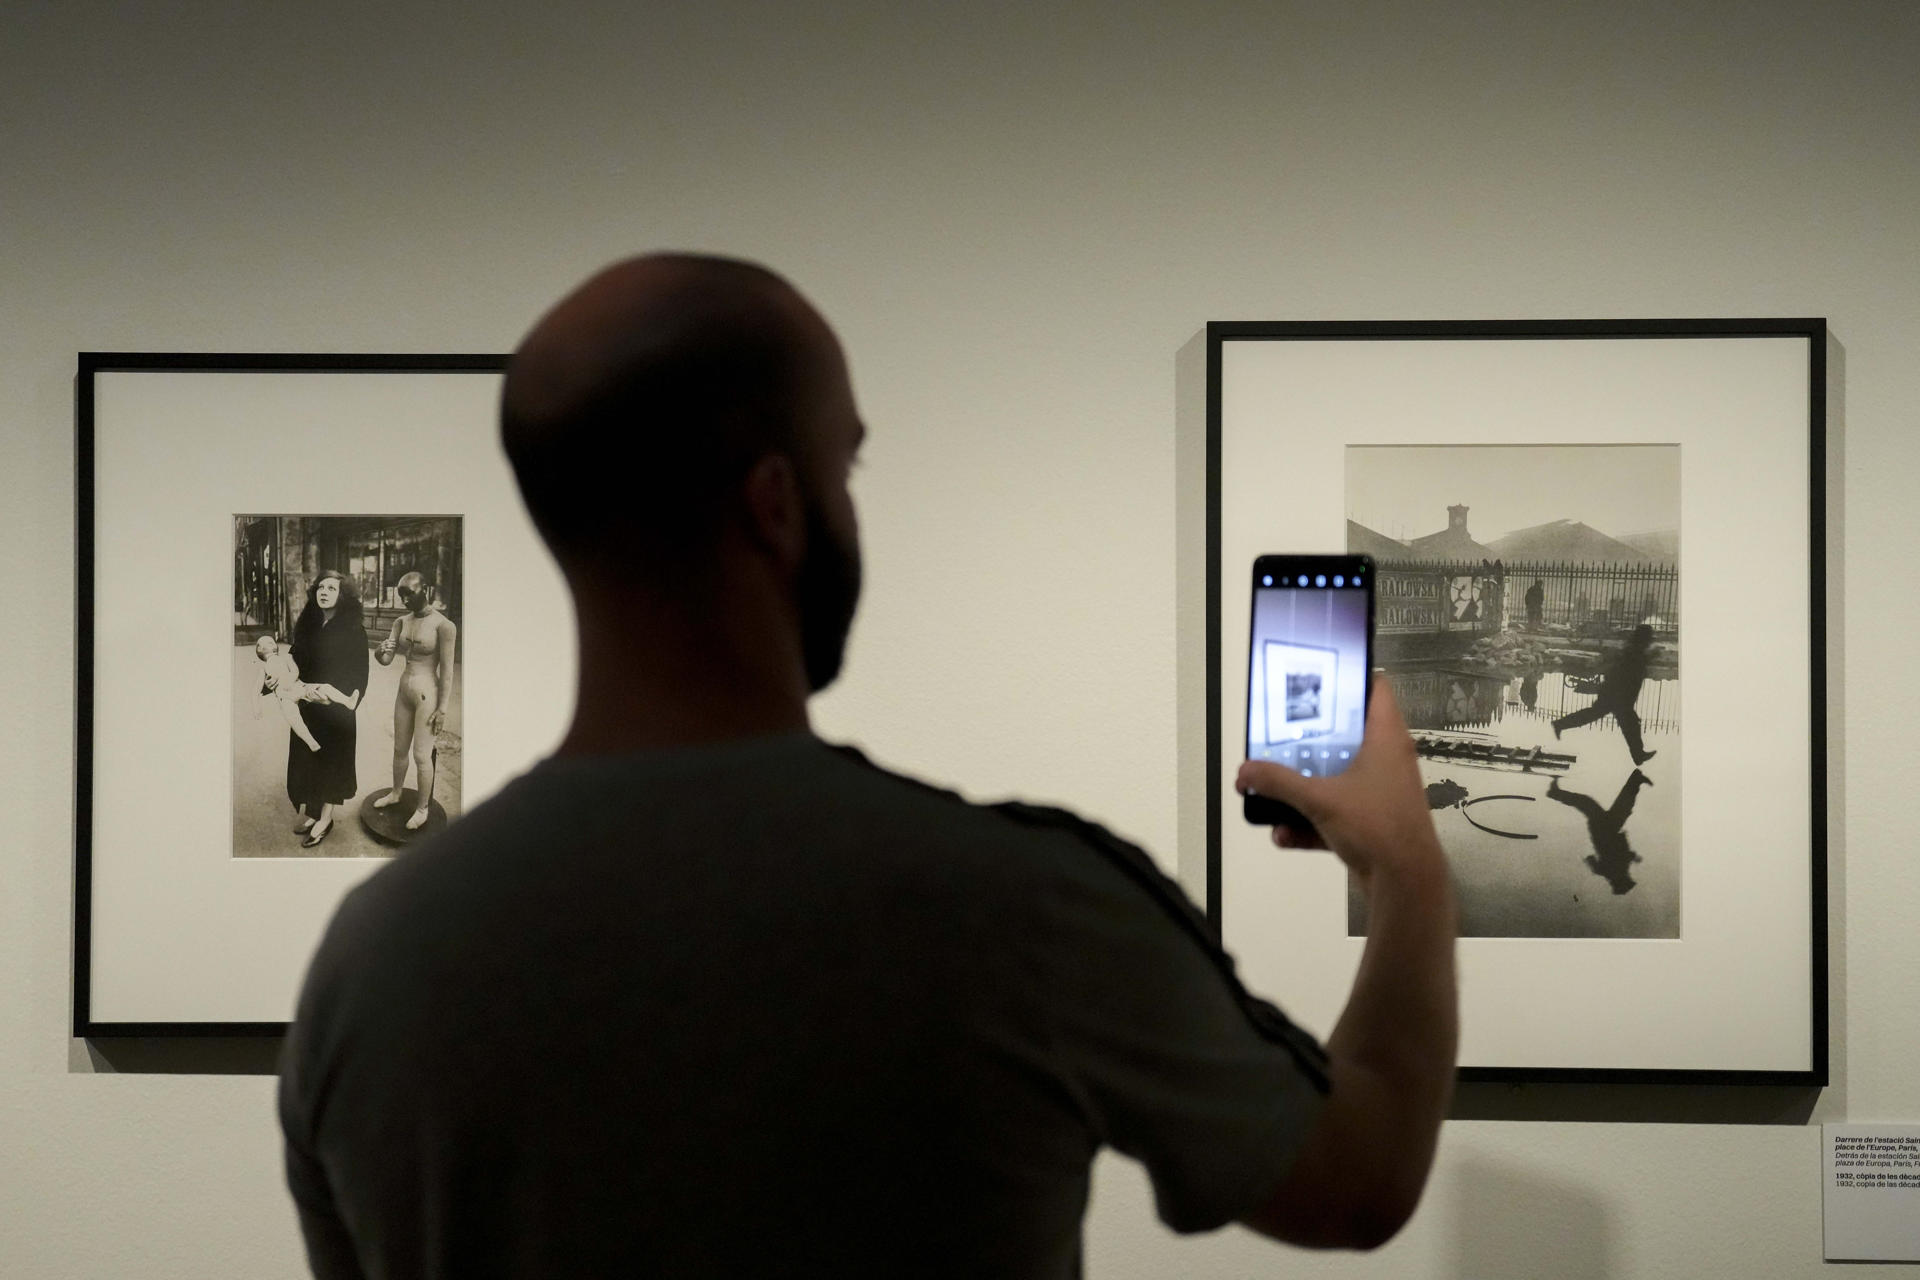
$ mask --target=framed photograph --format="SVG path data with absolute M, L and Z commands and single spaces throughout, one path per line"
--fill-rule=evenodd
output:
M 521 771 L 558 736 L 573 693 L 570 608 L 562 583 L 521 506 L 496 436 L 503 355 L 212 355 L 81 353 L 78 371 L 77 740 L 74 1031 L 77 1036 L 280 1033 L 286 1027 L 306 962 L 343 894 Z
M 1261 644 L 1261 679 L 1264 687 L 1248 700 L 1257 710 L 1264 705 L 1263 739 L 1270 745 L 1325 735 L 1333 730 L 1338 653 L 1336 649 L 1268 639 Z
M 1324 1035 L 1338 1016 L 1368 932 L 1365 905 L 1336 859 L 1276 850 L 1227 790 L 1244 748 L 1230 727 L 1249 713 L 1249 671 L 1261 672 L 1267 733 L 1310 731 L 1332 676 L 1298 645 L 1250 658 L 1247 569 L 1259 554 L 1362 552 L 1376 561 L 1375 664 L 1405 713 L 1461 908 L 1462 1078 L 1517 1081 L 1706 1081 L 1812 1085 L 1826 1083 L 1824 324 L 1822 319 L 1210 324 L 1207 334 L 1208 911 L 1254 987 L 1283 994 L 1293 1014 Z

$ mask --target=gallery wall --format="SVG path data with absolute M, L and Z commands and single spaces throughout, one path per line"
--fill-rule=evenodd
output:
M 1467 1090 L 1421 1214 L 1387 1250 L 1360 1259 L 1283 1253 L 1237 1230 L 1181 1241 L 1158 1226 L 1137 1167 L 1103 1157 L 1087 1231 L 1091 1276 L 1809 1277 L 1820 1271 L 1819 1122 L 1920 1116 L 1919 861 L 1911 856 L 1915 502 L 1920 394 L 1920 12 L 1905 3 L 1535 4 L 781 5 L 735 1 L 697 6 L 567 5 L 11 5 L 0 19 L 0 570 L 12 616 L 0 677 L 0 1234 L 0 1272 L 10 1276 L 291 1277 L 304 1272 L 281 1182 L 268 1076 L 71 1041 L 73 370 L 76 350 L 501 351 L 584 272 L 634 250 L 671 245 L 758 257 L 789 274 L 839 328 L 872 436 L 857 483 L 869 582 L 844 681 L 817 704 L 817 725 L 892 764 L 985 797 L 1017 794 L 1070 804 L 1184 864 L 1176 740 L 1205 712 L 1176 679 L 1183 629 L 1176 524 L 1177 358 L 1209 319 L 1827 315 L 1834 347 L 1833 1086 L 1818 1096 L 1687 1090 Z M 382 464 L 314 441 L 293 461 L 317 479 Z M 169 839 L 165 805 L 148 815 L 156 850 Z M 588 1028 L 558 1055 L 594 1052 Z

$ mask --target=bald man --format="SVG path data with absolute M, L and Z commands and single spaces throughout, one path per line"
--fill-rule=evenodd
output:
M 1398 1230 L 1419 1198 L 1450 1089 L 1454 1046 L 1453 907 L 1409 737 L 1382 682 L 1354 769 L 1337 779 L 1305 779 L 1276 765 L 1247 765 L 1238 785 L 1289 801 L 1315 826 L 1275 834 L 1281 844 L 1330 843 L 1366 886 L 1373 927 L 1347 1008 L 1324 1048 L 1241 985 L 1201 916 L 1143 852 L 1064 812 L 1017 804 L 982 806 L 889 772 L 811 735 L 807 699 L 837 674 L 860 585 L 859 538 L 847 479 L 864 434 L 839 346 L 824 321 L 778 276 L 739 261 L 656 255 L 609 267 L 543 317 L 513 357 L 502 401 L 503 439 L 527 505 L 571 585 L 579 623 L 579 699 L 556 754 L 346 898 L 314 959 L 285 1050 L 280 1101 L 289 1175 L 315 1272 L 324 1277 L 792 1276 L 1061 1277 L 1077 1275 L 1091 1159 L 1109 1145 L 1146 1165 L 1161 1218 L 1181 1232 L 1239 1222 L 1311 1246 L 1374 1246 Z

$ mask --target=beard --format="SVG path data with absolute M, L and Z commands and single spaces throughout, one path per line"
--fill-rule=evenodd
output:
M 806 552 L 798 571 L 795 588 L 800 621 L 803 664 L 810 691 L 818 692 L 830 685 L 842 668 L 847 638 L 861 589 L 861 564 L 858 545 L 845 543 L 826 522 L 817 503 L 808 502 L 806 514 Z

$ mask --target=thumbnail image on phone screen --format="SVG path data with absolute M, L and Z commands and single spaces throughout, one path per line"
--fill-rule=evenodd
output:
M 1352 555 L 1302 556 L 1261 556 L 1254 560 L 1249 658 L 1247 759 L 1275 761 L 1311 776 L 1328 776 L 1344 771 L 1361 744 L 1370 683 L 1373 624 L 1373 565 L 1369 557 Z M 1299 815 L 1285 804 L 1256 795 L 1244 797 L 1245 818 L 1252 823 L 1305 825 Z

